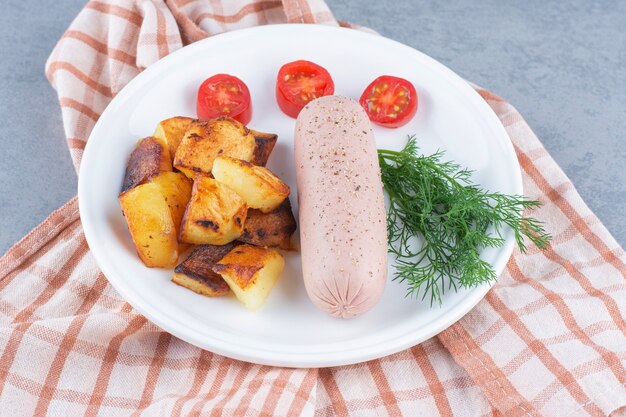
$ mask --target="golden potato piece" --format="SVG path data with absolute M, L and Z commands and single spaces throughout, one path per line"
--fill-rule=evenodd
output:
M 146 182 L 152 177 L 162 172 L 172 171 L 172 164 L 170 155 L 164 142 L 160 139 L 153 137 L 148 137 L 139 141 L 139 142 L 131 154 L 127 165 L 121 192 L 124 192 L 138 185 Z
M 188 258 L 176 267 L 172 279 L 173 282 L 200 294 L 210 297 L 216 297 L 223 296 L 229 293 L 229 287 L 221 276 L 212 270 L 213 266 L 235 247 L 239 243 L 233 242 L 222 246 L 212 245 L 200 245 L 195 248 Z
M 263 213 L 259 210 L 249 208 L 243 232 L 238 240 L 242 242 L 258 246 L 275 247 L 285 250 L 296 250 L 292 241 L 292 237 L 297 227 L 296 221 L 294 217 L 289 199 L 287 197 L 278 208 L 268 213 Z
M 238 159 L 226 156 L 221 156 L 215 159 L 212 172 L 214 178 L 230 187 L 242 197 L 248 206 L 248 207 L 258 209 L 264 213 L 267 213 L 275 209 L 288 197 L 290 190 L 286 184 L 266 168 L 254 165 L 248 162 Z
M 150 182 L 158 185 L 168 205 L 177 231 L 180 230 L 180 225 L 187 205 L 191 197 L 192 181 L 183 174 L 174 172 L 164 172 L 150 179 Z
M 133 241 L 140 258 L 147 267 L 154 267 L 171 268 L 175 266 L 178 258 L 178 244 L 176 236 L 176 229 L 167 203 L 157 184 L 147 183 L 135 187 L 119 195 L 119 201 Z
M 253 156 L 251 161 L 254 165 L 265 166 L 267 163 L 271 153 L 277 141 L 277 135 L 275 134 L 259 132 L 254 130 L 250 130 L 255 140 L 255 146 Z
M 249 161 L 253 158 L 255 143 L 254 137 L 244 125 L 229 117 L 220 117 L 204 121 L 192 121 L 177 149 L 174 160 L 174 166 L 190 178 L 194 178 L 197 173 L 210 174 L 212 169 L 215 158 L 222 154 Z
M 281 254 L 276 250 L 244 244 L 233 249 L 213 267 L 213 271 L 221 275 L 239 300 L 250 310 L 256 310 L 264 303 L 273 287 L 284 269 L 284 260 Z
M 194 119 L 187 117 L 177 116 L 163 120 L 158 124 L 153 135 L 155 137 L 164 141 L 168 148 L 172 159 L 173 160 L 177 149 L 186 131 Z
M 226 185 L 202 175 L 198 175 L 195 179 L 190 200 L 187 206 L 181 225 L 179 240 L 186 243 L 199 244 L 223 245 L 237 239 L 242 233 L 247 213 L 247 206 L 242 198 L 233 190 Z

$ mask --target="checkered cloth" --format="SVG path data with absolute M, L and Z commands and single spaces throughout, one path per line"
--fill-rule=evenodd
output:
M 291 416 L 455 415 L 460 416 L 592 416 L 621 415 L 626 408 L 626 254 L 581 199 L 572 185 L 513 106 L 487 91 L 477 89 L 506 127 L 522 167 L 525 193 L 545 205 L 534 213 L 554 236 L 552 247 L 542 252 L 533 248 L 524 256 L 516 250 L 494 289 L 467 316 L 434 338 L 403 352 L 357 365 L 320 369 L 291 369 L 260 366 L 233 360 L 197 348 L 162 331 L 131 308 L 108 284 L 88 250 L 74 198 L 14 246 L 0 261 L 0 414 L 9 416 L 44 415 L 162 416 L 166 415 Z M 184 45 L 223 31 L 262 24 L 290 22 L 338 24 L 322 0 L 204 0 L 120 0 L 89 2 L 62 37 L 47 63 L 46 74 L 58 93 L 70 152 L 77 169 L 88 135 L 105 106 L 139 71 Z

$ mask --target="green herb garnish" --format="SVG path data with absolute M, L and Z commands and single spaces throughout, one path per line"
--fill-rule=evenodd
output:
M 396 274 L 394 279 L 408 282 L 407 296 L 421 296 L 422 301 L 429 294 L 431 305 L 436 302 L 441 303 L 441 297 L 447 288 L 470 287 L 495 280 L 497 276 L 491 265 L 480 259 L 480 250 L 487 247 L 501 247 L 505 241 L 502 235 L 506 225 L 513 230 L 517 244 L 522 252 L 526 251 L 525 237 L 540 248 L 546 248 L 551 238 L 537 219 L 523 216 L 524 209 L 532 209 L 542 205 L 539 201 L 529 200 L 523 196 L 488 192 L 471 183 L 471 172 L 452 162 L 442 162 L 444 153 L 440 151 L 429 156 L 417 155 L 418 149 L 415 136 L 410 136 L 406 145 L 401 151 L 377 150 L 384 188 L 390 198 L 387 220 L 389 251 L 396 255 Z

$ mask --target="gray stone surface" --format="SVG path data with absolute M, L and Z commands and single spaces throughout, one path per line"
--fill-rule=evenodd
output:
M 561 2 L 498 0 L 475 1 L 399 0 L 395 1 L 365 0 L 327 0 L 337 18 L 369 26 L 386 36 L 412 46 L 439 60 L 462 76 L 504 97 L 518 108 L 553 156 L 573 181 L 585 200 L 622 245 L 626 245 L 626 168 L 625 130 L 626 119 L 626 2 L 574 0 Z M 0 254 L 76 193 L 76 177 L 66 148 L 56 95 L 46 81 L 43 70 L 45 61 L 56 41 L 82 6 L 83 1 L 67 0 L 48 5 L 40 14 L 42 1 L 27 0 L 18 2 L 4 2 L 0 22 L 0 132 L 3 154 L 0 166 Z
M 84 3 L 83 1 L 71 1 L 55 2 L 56 6 L 36 0 L 25 0 L 10 2 L 3 1 L 0 16 L 0 136 L 2 155 L 0 162 L 0 255 L 52 212 L 76 195 L 77 179 L 66 144 L 57 97 L 44 75 L 44 64 L 49 54 L 57 41 Z M 45 11 L 40 11 L 45 4 Z

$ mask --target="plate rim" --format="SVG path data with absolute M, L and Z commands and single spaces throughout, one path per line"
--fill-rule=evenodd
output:
M 84 199 L 79 198 L 86 193 L 89 161 L 97 157 L 94 153 L 95 143 L 91 138 L 98 135 L 103 126 L 101 122 L 109 112 L 113 112 L 116 106 L 143 84 L 146 79 L 172 61 L 183 55 L 211 44 L 261 31 L 334 31 L 338 33 L 348 33 L 377 41 L 390 42 L 416 53 L 433 65 L 448 79 L 453 78 L 454 86 L 459 88 L 473 99 L 490 121 L 490 126 L 500 131 L 498 135 L 507 139 L 503 141 L 507 152 L 513 156 L 515 163 L 510 172 L 516 193 L 523 194 L 521 170 L 513 145 L 505 129 L 495 113 L 469 83 L 443 64 L 413 47 L 380 35 L 348 28 L 321 25 L 299 24 L 278 24 L 258 26 L 221 33 L 188 45 L 173 52 L 153 64 L 137 75 L 117 93 L 99 117 L 91 132 L 83 153 L 78 179 L 78 199 L 80 216 L 86 240 L 97 264 L 109 282 L 122 297 L 127 302 L 142 315 L 165 331 L 200 348 L 231 358 L 262 365 L 294 367 L 295 368 L 313 368 L 354 364 L 386 356 L 416 345 L 438 334 L 458 321 L 483 299 L 495 282 L 474 287 L 457 305 L 444 316 L 445 320 L 438 319 L 425 326 L 429 329 L 416 338 L 405 334 L 393 338 L 394 344 L 387 339 L 355 351 L 338 350 L 330 356 L 326 354 L 321 358 L 313 359 L 311 352 L 299 353 L 295 351 L 287 355 L 283 352 L 271 352 L 263 349 L 263 356 L 258 356 L 259 349 L 234 346 L 226 342 L 212 339 L 215 343 L 207 343 L 206 336 L 183 331 L 185 324 L 151 310 L 128 294 L 126 287 L 119 281 L 114 278 L 117 274 L 96 241 L 93 223 Z M 512 253 L 514 246 L 514 239 L 508 238 L 493 266 L 498 276 L 502 273 Z

